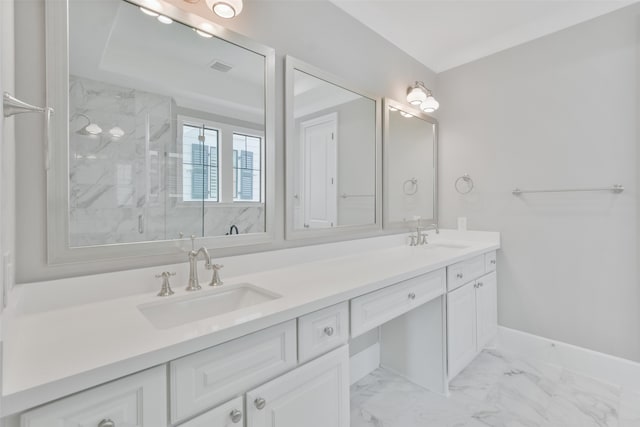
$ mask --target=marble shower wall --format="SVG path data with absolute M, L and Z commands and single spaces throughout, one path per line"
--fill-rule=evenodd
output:
M 177 144 L 176 105 L 172 98 L 70 75 L 69 134 L 69 242 L 72 247 L 138 242 L 179 238 L 179 233 L 209 236 L 225 235 L 234 223 L 241 233 L 264 231 L 264 206 L 216 206 L 184 203 L 178 189 L 176 177 L 180 170 L 180 151 Z M 92 135 L 84 129 L 90 122 L 98 125 L 103 131 L 97 135 Z M 118 128 L 125 132 L 120 137 L 112 135 Z

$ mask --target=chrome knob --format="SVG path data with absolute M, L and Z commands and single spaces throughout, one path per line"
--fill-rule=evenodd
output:
M 255 407 L 259 410 L 263 410 L 266 405 L 266 403 L 265 399 L 261 398 L 256 398 L 254 402 Z
M 242 413 L 240 410 L 235 409 L 231 411 L 230 415 L 229 415 L 232 422 L 235 423 L 239 423 L 242 419 L 243 414 Z
M 334 333 L 334 328 L 329 326 L 324 328 L 324 334 L 328 336 L 332 336 Z
M 496 264 L 496 260 L 494 259 L 495 260 L 491 260 L 490 263 L 494 265 Z
M 108 419 L 103 419 L 98 425 L 98 427 L 114 427 L 116 426 L 114 422 L 110 419 L 106 418 Z
M 416 297 L 415 293 L 411 292 L 413 293 L 409 293 L 408 296 L 408 297 L 410 300 L 414 300 Z
M 480 287 L 484 286 L 483 285 L 483 283 L 482 282 L 478 282 L 477 286 Z
M 463 277 L 463 273 L 457 273 L 456 277 L 460 279 L 464 278 Z

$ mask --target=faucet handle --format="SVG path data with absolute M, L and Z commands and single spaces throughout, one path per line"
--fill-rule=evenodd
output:
M 160 292 L 156 295 L 161 296 L 169 296 L 174 294 L 174 292 L 171 288 L 169 280 L 169 278 L 176 275 L 176 273 L 174 272 L 167 272 L 165 271 L 158 275 L 156 275 L 156 278 L 162 278 L 163 280 L 162 286 Z
M 166 272 L 166 271 L 159 274 L 155 275 L 156 278 L 168 278 L 172 276 L 174 276 L 177 274 L 174 272 Z
M 207 266 L 208 269 L 212 269 L 213 271 L 211 282 L 208 284 L 211 286 L 220 286 L 224 283 L 221 279 L 218 272 L 224 267 L 224 265 L 218 264 L 213 264 L 209 266 Z

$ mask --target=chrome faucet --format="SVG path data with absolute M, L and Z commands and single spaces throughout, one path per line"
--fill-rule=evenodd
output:
M 428 225 L 429 226 L 423 227 L 421 225 L 421 220 L 419 217 L 417 220 L 416 232 L 410 236 L 410 246 L 415 246 L 424 245 L 428 244 L 427 237 L 428 237 L 426 231 L 431 230 L 435 230 L 436 234 L 439 234 L 439 228 L 436 223 Z
M 197 261 L 200 254 L 204 254 L 206 268 L 209 269 L 211 264 L 211 260 L 206 248 L 202 247 L 197 250 L 193 249 L 188 252 L 189 263 L 190 265 L 188 285 L 186 289 L 188 291 L 194 291 L 202 289 L 199 283 L 197 268 Z
M 205 261 L 205 268 L 208 270 L 213 270 L 212 278 L 209 284 L 211 286 L 221 286 L 224 282 L 220 279 L 219 270 L 225 266 L 218 264 L 212 264 L 210 255 L 205 247 L 201 247 L 197 250 L 195 250 L 195 235 L 191 235 L 192 245 L 192 249 L 188 252 L 188 256 L 190 268 L 188 285 L 186 288 L 187 291 L 194 291 L 201 290 L 202 288 L 199 283 L 197 267 L 197 262 L 200 254 L 203 254 Z

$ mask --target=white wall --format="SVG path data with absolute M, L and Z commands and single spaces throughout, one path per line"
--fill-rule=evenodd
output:
M 405 96 L 407 86 L 416 80 L 424 80 L 430 88 L 436 86 L 434 73 L 326 0 L 247 2 L 241 15 L 232 21 L 218 21 L 230 29 L 276 49 L 276 208 L 276 243 L 260 249 L 274 249 L 303 244 L 284 242 L 284 105 L 284 55 L 290 54 L 355 84 L 369 93 L 401 99 Z M 46 211 L 44 162 L 42 148 L 43 123 L 40 117 L 22 117 L 16 123 L 19 142 L 17 148 L 17 232 L 20 237 L 17 243 L 17 281 L 25 282 L 144 266 L 157 265 L 186 260 L 183 256 L 132 259 L 57 266 L 46 266 Z M 44 0 L 17 0 L 16 15 L 17 51 L 25 53 L 17 57 L 17 70 L 16 91 L 25 100 L 37 104 L 45 104 Z M 213 256 L 237 254 L 247 250 L 237 249 L 213 252 Z
M 440 209 L 443 226 L 455 226 L 457 216 L 468 216 L 470 229 L 502 231 L 502 249 L 499 256 L 499 320 L 502 325 L 604 352 L 640 361 L 640 288 L 638 280 L 638 209 L 637 204 L 638 132 L 638 84 L 639 74 L 637 54 L 640 6 L 637 5 L 440 74 L 438 80 L 438 91 L 442 107 L 440 111 Z M 622 183 L 627 189 L 620 195 L 605 193 L 542 194 L 515 197 L 510 193 L 513 188 L 549 188 L 607 186 Z M 477 186 L 471 194 L 463 197 L 454 191 L 454 180 L 468 171 Z

